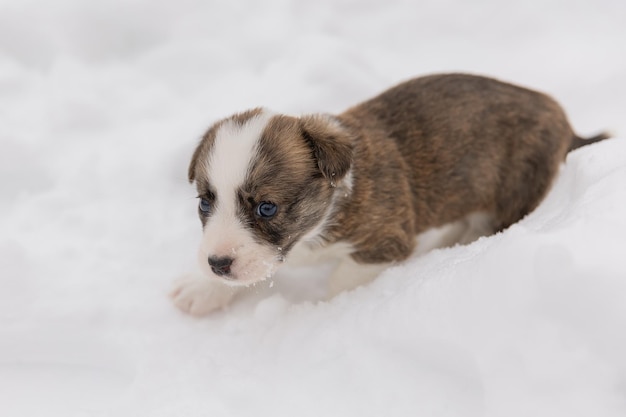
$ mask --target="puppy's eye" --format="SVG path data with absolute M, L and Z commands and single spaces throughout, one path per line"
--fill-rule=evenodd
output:
M 272 218 L 276 213 L 278 208 L 275 204 L 268 202 L 261 202 L 256 208 L 256 214 L 260 217 L 266 219 Z
M 201 198 L 199 204 L 199 210 L 204 214 L 209 214 L 211 210 L 211 205 L 209 201 L 207 199 Z

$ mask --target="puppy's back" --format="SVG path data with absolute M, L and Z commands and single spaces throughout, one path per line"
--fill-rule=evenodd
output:
M 363 127 L 365 141 L 394 141 L 410 170 L 408 174 L 413 196 L 413 205 L 416 216 L 416 232 L 453 221 L 475 211 L 484 211 L 493 213 L 497 229 L 503 228 L 516 221 L 535 208 L 548 189 L 557 170 L 575 136 L 561 107 L 547 95 L 485 77 L 462 74 L 440 74 L 413 79 L 390 89 L 381 94 L 346 111 L 342 117 Z

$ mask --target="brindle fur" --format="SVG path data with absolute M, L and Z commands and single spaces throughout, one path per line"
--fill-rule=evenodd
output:
M 416 243 L 415 236 L 428 229 L 458 220 L 473 212 L 488 212 L 494 217 L 493 232 L 501 230 L 519 220 L 535 208 L 546 194 L 567 152 L 585 144 L 573 132 L 561 107 L 547 95 L 485 77 L 460 74 L 444 74 L 417 78 L 401 84 L 337 116 L 306 116 L 299 118 L 279 115 L 272 118 L 260 140 L 258 156 L 250 168 L 246 182 L 238 192 L 242 217 L 260 242 L 267 242 L 286 252 L 308 231 L 323 219 L 326 208 L 335 205 L 320 238 L 327 243 L 348 242 L 354 247 L 353 258 L 359 263 L 382 263 L 405 260 L 412 252 Z M 194 153 L 189 171 L 189 181 L 196 180 L 200 194 L 204 195 L 210 189 L 209 179 L 203 177 L 198 162 L 207 160 L 216 131 L 224 120 L 210 128 Z M 270 201 L 279 205 L 279 213 L 271 220 L 259 220 L 250 213 L 259 201 Z M 336 186 L 349 171 L 352 177 L 352 190 L 337 190 Z M 261 111 L 256 109 L 230 118 L 241 124 Z

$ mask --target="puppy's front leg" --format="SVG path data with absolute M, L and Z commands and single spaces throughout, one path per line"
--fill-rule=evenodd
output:
M 390 266 L 390 263 L 372 264 L 366 264 L 358 263 L 350 257 L 345 257 L 333 272 L 329 280 L 329 298 L 332 298 L 344 291 L 347 291 L 368 283 L 375 279 L 383 270 Z
M 191 315 L 199 317 L 206 315 L 215 310 L 220 309 L 228 305 L 239 291 L 241 291 L 240 287 L 234 287 L 223 283 L 217 279 L 213 279 L 206 277 L 199 273 L 190 273 L 182 277 L 175 282 L 170 295 L 173 302 L 180 310 Z

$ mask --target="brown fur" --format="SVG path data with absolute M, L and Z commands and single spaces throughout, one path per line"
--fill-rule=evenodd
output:
M 250 168 L 247 179 L 239 192 L 240 198 L 241 218 L 247 219 L 250 228 L 260 242 L 266 241 L 279 248 L 286 254 L 303 234 L 314 227 L 322 216 L 327 207 L 323 204 L 311 204 L 312 201 L 329 201 L 332 197 L 332 191 L 322 172 L 336 168 L 328 168 L 339 165 L 335 162 L 335 155 L 332 151 L 338 144 L 332 141 L 328 146 L 329 150 L 318 150 L 324 148 L 326 139 L 322 138 L 314 150 L 303 138 L 298 118 L 280 115 L 273 117 L 266 127 L 259 142 L 259 151 Z M 259 203 L 264 201 L 277 204 L 280 209 L 270 221 L 256 217 L 253 209 Z M 324 155 L 325 163 L 321 164 L 311 156 L 312 152 Z M 348 146 L 346 154 L 349 159 L 350 151 Z
M 566 154 L 576 138 L 561 107 L 551 98 L 543 94 L 487 78 L 460 74 L 424 76 L 401 84 L 339 115 L 338 119 L 356 137 L 353 169 L 354 189 L 351 198 L 344 202 L 335 220 L 336 225 L 327 231 L 328 241 L 345 240 L 352 242 L 357 250 L 351 255 L 359 262 L 386 262 L 402 260 L 409 256 L 414 248 L 416 234 L 461 218 L 472 212 L 485 211 L 495 216 L 494 232 L 507 227 L 522 218 L 537 206 L 548 190 Z
M 543 94 L 488 78 L 459 74 L 446 74 L 417 78 L 399 85 L 335 117 L 315 115 L 301 117 L 273 116 L 259 141 L 259 152 L 249 171 L 247 180 L 238 192 L 241 215 L 260 242 L 267 242 L 286 252 L 307 232 L 323 219 L 327 206 L 336 205 L 320 238 L 329 243 L 347 241 L 354 247 L 353 258 L 360 263 L 382 263 L 405 260 L 415 248 L 415 236 L 428 229 L 458 220 L 474 212 L 487 212 L 494 218 L 493 232 L 506 228 L 533 210 L 545 195 L 568 151 L 584 144 L 573 132 L 562 109 L 554 100 Z M 200 195 L 210 195 L 210 180 L 202 177 L 197 161 L 208 159 L 214 137 L 223 120 L 211 127 L 195 150 L 189 170 L 189 181 L 197 180 Z M 281 208 L 272 220 L 255 218 L 253 208 L 262 201 L 273 202 Z M 352 176 L 352 189 L 338 191 L 335 187 L 349 171 Z M 255 109 L 230 118 L 242 124 L 263 110 Z

